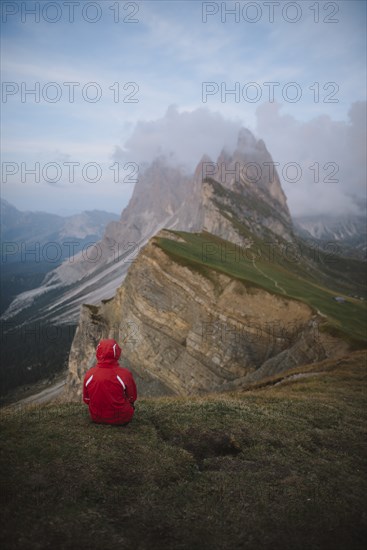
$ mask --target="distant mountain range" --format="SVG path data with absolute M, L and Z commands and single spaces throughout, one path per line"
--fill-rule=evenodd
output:
M 0 203 L 1 209 L 1 228 L 2 256 L 1 260 L 3 264 L 21 261 L 25 263 L 32 262 L 38 262 L 60 263 L 71 255 L 77 253 L 90 243 L 95 243 L 101 239 L 106 226 L 110 221 L 117 220 L 118 215 L 98 210 L 88 211 L 65 217 L 44 212 L 20 211 L 6 200 L 1 199 Z
M 1 313 L 17 295 L 39 286 L 47 273 L 57 267 L 67 258 L 71 258 L 83 250 L 88 254 L 88 248 L 94 246 L 101 238 L 108 222 L 118 219 L 116 214 L 96 210 L 83 212 L 72 216 L 64 217 L 43 212 L 20 211 L 6 200 L 1 199 L 0 203 L 1 211 L 1 266 L 2 273 L 1 286 Z
M 338 216 L 324 215 L 322 216 L 304 216 L 293 219 L 295 231 L 302 237 L 307 240 L 323 242 L 323 243 L 332 242 L 336 243 L 340 249 L 340 254 L 342 254 L 362 259 L 366 259 L 367 249 L 367 217 L 360 215 Z

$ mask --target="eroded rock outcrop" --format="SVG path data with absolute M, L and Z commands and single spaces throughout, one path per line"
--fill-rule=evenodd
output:
M 94 362 L 95 348 L 100 337 L 114 337 L 121 343 L 125 363 L 144 381 L 157 387 L 157 393 L 169 392 L 180 395 L 188 395 L 202 392 L 228 390 L 274 373 L 302 364 L 324 359 L 335 352 L 335 342 L 318 331 L 322 319 L 306 304 L 270 292 L 210 269 L 201 270 L 186 266 L 165 253 L 159 245 L 159 240 L 155 237 L 144 247 L 131 267 L 125 280 L 113 299 L 96 306 L 83 306 L 79 325 L 72 347 L 69 360 L 69 375 L 66 394 L 67 399 L 80 398 L 83 375 Z M 163 231 L 159 235 L 172 239 L 181 238 L 171 232 Z

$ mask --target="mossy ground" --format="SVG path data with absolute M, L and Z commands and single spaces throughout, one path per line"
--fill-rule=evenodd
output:
M 76 548 L 153 550 L 158 549 L 207 550 L 218 549 L 363 549 L 366 538 L 366 353 L 356 352 L 348 358 L 296 369 L 293 373 L 307 373 L 308 378 L 277 378 L 258 384 L 248 391 L 191 398 L 165 398 L 139 400 L 134 421 L 126 428 L 97 425 L 90 422 L 86 407 L 80 403 L 58 404 L 1 410 L 3 450 L 1 456 L 2 542 L 5 549 L 72 549 Z

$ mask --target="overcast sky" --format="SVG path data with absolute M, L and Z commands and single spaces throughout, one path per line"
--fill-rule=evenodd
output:
M 265 142 L 275 162 L 293 215 L 356 212 L 365 199 L 366 97 L 366 5 L 364 1 L 233 2 L 167 1 L 115 2 L 61 1 L 55 2 L 2 2 L 2 165 L 1 196 L 22 210 L 41 210 L 65 214 L 96 208 L 120 213 L 126 204 L 143 164 L 161 153 L 192 170 L 205 152 L 215 160 L 222 147 L 234 148 L 239 127 L 245 126 Z

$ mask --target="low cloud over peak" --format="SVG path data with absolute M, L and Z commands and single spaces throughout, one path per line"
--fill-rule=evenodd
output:
M 279 163 L 278 169 L 284 189 L 288 198 L 288 202 L 293 215 L 324 214 L 344 214 L 360 212 L 365 207 L 366 186 L 366 101 L 359 101 L 352 104 L 349 110 L 349 118 L 347 122 L 334 120 L 328 115 L 319 116 L 305 122 L 301 121 L 290 115 L 281 113 L 281 105 L 274 103 L 263 104 L 257 110 L 257 134 L 264 139 L 274 161 Z M 300 179 L 296 182 L 295 168 L 292 172 L 292 163 L 297 163 L 300 168 Z
M 365 203 L 365 192 L 366 170 L 365 161 L 366 139 L 366 102 L 359 101 L 351 105 L 347 122 L 333 120 L 329 115 L 321 115 L 307 121 L 301 121 L 288 114 L 282 114 L 280 105 L 276 103 L 262 104 L 257 110 L 256 138 L 262 139 L 277 165 L 277 169 L 293 215 L 358 213 Z M 156 157 L 161 156 L 174 165 L 180 165 L 191 173 L 205 153 L 215 161 L 223 148 L 233 152 L 238 145 L 239 131 L 243 134 L 246 124 L 239 120 L 228 120 L 218 113 L 205 108 L 200 108 L 190 111 L 181 111 L 173 104 L 167 110 L 164 116 L 155 120 L 139 121 L 122 148 L 117 146 L 114 156 L 116 160 L 133 161 L 143 166 L 152 162 Z
M 170 105 L 162 118 L 146 121 L 138 121 L 131 135 L 124 144 L 124 149 L 117 147 L 115 154 L 116 160 L 133 160 L 139 163 L 151 163 L 157 156 L 165 156 L 168 161 L 182 166 L 189 171 L 193 171 L 204 153 L 216 160 L 223 147 L 233 150 L 236 146 L 238 134 L 241 124 L 240 120 L 228 120 L 218 113 L 205 108 L 200 108 L 190 111 L 184 111 L 180 112 L 176 106 Z

